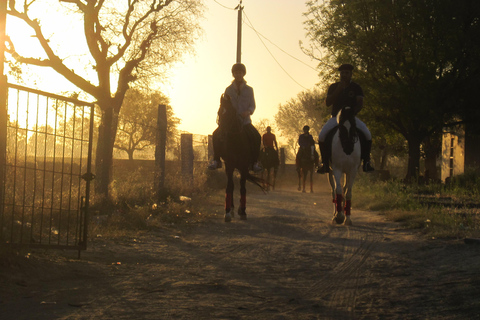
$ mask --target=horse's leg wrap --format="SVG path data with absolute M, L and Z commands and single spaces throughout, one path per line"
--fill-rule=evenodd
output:
M 337 212 L 341 212 L 342 210 L 343 195 L 341 194 L 337 194 L 336 196 L 336 200 L 335 200 Z
M 350 216 L 351 214 L 351 200 L 346 200 L 345 203 L 345 208 L 344 206 L 345 214 L 346 216 Z
M 231 210 L 232 200 L 233 197 L 232 193 L 226 193 L 225 198 L 225 212 L 229 212 Z
M 241 194 L 240 201 L 240 208 L 245 209 L 246 207 L 246 194 Z

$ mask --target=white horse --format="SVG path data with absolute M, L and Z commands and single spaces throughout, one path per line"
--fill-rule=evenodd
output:
M 332 223 L 351 225 L 352 223 L 350 216 L 351 212 L 352 189 L 355 178 L 361 162 L 361 151 L 360 142 L 356 131 L 355 118 L 353 111 L 349 106 L 341 111 L 337 114 L 338 129 L 334 134 L 332 142 L 331 165 L 331 170 L 328 177 L 332 190 L 332 195 L 334 206 L 334 211 Z M 341 184 L 342 177 L 344 182 L 343 188 Z

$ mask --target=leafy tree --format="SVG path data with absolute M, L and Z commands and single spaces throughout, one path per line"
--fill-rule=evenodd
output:
M 119 118 L 118 131 L 114 147 L 127 153 L 130 161 L 133 161 L 133 155 L 135 151 L 140 151 L 155 145 L 156 141 L 158 110 L 158 105 L 163 104 L 167 106 L 167 149 L 174 146 L 175 142 L 174 139 L 180 119 L 174 116 L 173 110 L 169 103 L 169 99 L 160 93 L 147 94 L 137 89 L 131 89 L 127 91 Z
M 418 175 L 421 144 L 432 135 L 439 134 L 444 126 L 456 123 L 454 116 L 460 114 L 472 114 L 473 89 L 479 84 L 480 71 L 478 57 L 480 53 L 480 46 L 477 40 L 480 35 L 480 25 L 479 20 L 480 2 L 471 0 L 459 2 L 451 0 L 442 1 L 430 0 L 409 1 L 405 0 L 386 1 L 376 0 L 332 0 L 327 2 L 311 1 L 307 2 L 308 11 L 306 24 L 309 36 L 314 45 L 306 52 L 317 59 L 324 75 L 339 64 L 348 61 L 357 66 L 356 80 L 363 85 L 370 103 L 362 115 L 370 126 L 373 121 L 389 127 L 402 135 L 407 141 L 409 158 L 406 179 L 410 180 Z M 316 49 L 321 47 L 327 49 L 328 53 L 320 59 L 320 54 Z
M 16 52 L 13 41 L 9 45 L 9 51 L 18 62 L 38 66 L 51 68 L 84 92 L 92 96 L 101 110 L 96 159 L 96 193 L 104 200 L 108 199 L 108 186 L 110 182 L 114 143 L 116 136 L 119 115 L 127 89 L 132 85 L 145 86 L 164 77 L 166 69 L 173 63 L 178 61 L 184 53 L 192 51 L 193 43 L 200 31 L 198 19 L 203 9 L 201 0 L 132 0 L 120 2 L 116 0 L 60 0 L 60 5 L 66 10 L 72 21 L 84 25 L 75 30 L 83 30 L 85 52 L 81 52 L 87 68 L 83 70 L 76 65 L 72 65 L 71 52 L 61 56 L 61 52 L 67 52 L 69 48 L 62 47 L 61 39 L 44 31 L 41 22 L 55 23 L 55 18 L 51 16 L 42 16 L 45 10 L 34 10 L 44 5 L 51 7 L 59 4 L 49 1 L 45 2 L 38 0 L 26 1 L 17 5 L 15 0 L 10 0 L 7 14 L 22 20 L 32 29 L 45 55 L 39 58 L 31 55 L 31 52 Z M 56 30 L 62 30 L 63 25 L 58 25 Z
M 297 144 L 298 137 L 302 132 L 303 127 L 307 125 L 311 128 L 310 132 L 316 140 L 323 124 L 327 120 L 330 113 L 324 102 L 326 96 L 321 94 L 319 90 L 311 90 L 299 93 L 296 98 L 293 98 L 284 104 L 279 106 L 279 110 L 275 116 L 276 125 L 281 132 L 284 139 L 287 140 L 288 145 L 290 146 L 295 153 L 298 147 Z

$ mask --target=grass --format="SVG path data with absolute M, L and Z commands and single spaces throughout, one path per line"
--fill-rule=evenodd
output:
M 398 180 L 376 181 L 368 175 L 361 175 L 355 184 L 355 204 L 360 208 L 379 212 L 385 215 L 388 220 L 402 223 L 405 227 L 419 230 L 429 238 L 454 238 L 459 239 L 469 237 L 480 238 L 480 176 L 474 172 L 470 172 L 452 179 L 448 184 L 435 183 L 429 184 L 406 184 Z
M 139 167 L 133 170 L 119 170 L 114 175 L 112 190 L 114 209 L 109 216 L 94 216 L 88 230 L 91 236 L 100 235 L 107 237 L 122 236 L 160 228 L 188 228 L 210 217 L 223 213 L 223 208 L 219 204 L 223 203 L 223 193 L 219 191 L 224 189 L 225 180 L 223 172 L 207 171 L 200 164 L 195 170 L 193 182 L 181 180 L 180 168 L 167 170 L 164 194 L 164 200 L 159 201 L 153 189 L 151 168 Z M 355 206 L 362 209 L 374 211 L 384 215 L 389 220 L 402 223 L 406 228 L 417 229 L 430 238 L 460 238 L 471 237 L 480 238 L 480 175 L 474 172 L 453 178 L 448 184 L 434 183 L 426 185 L 414 184 L 406 184 L 398 180 L 379 181 L 366 174 L 360 175 L 355 184 Z
M 89 231 L 90 236 L 115 237 L 134 235 L 139 232 L 164 228 L 188 229 L 220 211 L 221 207 L 216 210 L 211 210 L 212 197 L 219 197 L 214 202 L 222 204 L 221 193 L 215 191 L 215 186 L 222 185 L 220 181 L 224 181 L 224 172 L 213 172 L 204 170 L 200 165 L 194 173 L 193 181 L 185 181 L 178 169 L 168 170 L 165 179 L 165 187 L 160 197 L 157 196 L 153 186 L 151 168 L 139 167 L 134 170 L 122 170 L 114 174 L 114 180 L 110 188 L 114 207 L 110 215 L 92 215 Z

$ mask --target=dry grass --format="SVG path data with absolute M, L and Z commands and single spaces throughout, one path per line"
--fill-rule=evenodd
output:
M 367 175 L 362 175 L 356 183 L 355 203 L 358 207 L 369 210 L 382 212 L 389 220 L 402 223 L 405 227 L 420 230 L 428 237 L 435 238 L 464 238 L 469 237 L 480 238 L 480 186 L 478 176 L 460 176 L 449 184 L 432 184 L 428 185 L 408 184 L 396 180 L 382 181 L 375 181 Z

